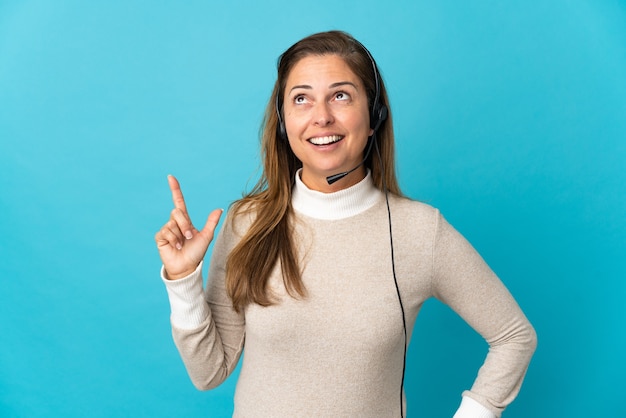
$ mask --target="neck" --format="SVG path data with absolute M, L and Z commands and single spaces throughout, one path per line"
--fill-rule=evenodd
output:
M 334 193 L 326 193 L 311 189 L 304 184 L 300 176 L 301 170 L 296 175 L 292 196 L 292 201 L 293 209 L 299 213 L 313 218 L 330 220 L 347 218 L 362 212 L 373 206 L 377 202 L 385 197 L 374 185 L 370 174 L 366 174 L 365 178 L 353 186 L 340 190 Z

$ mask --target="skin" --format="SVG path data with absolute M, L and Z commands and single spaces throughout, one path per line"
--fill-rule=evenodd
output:
M 296 64 L 287 77 L 284 104 L 286 130 L 292 150 L 303 165 L 301 181 L 311 189 L 327 193 L 337 191 L 354 185 L 365 177 L 366 171 L 362 165 L 345 177 L 329 186 L 325 177 L 350 170 L 362 163 L 368 136 L 373 133 L 369 125 L 369 113 L 366 91 L 359 77 L 355 75 L 342 58 L 336 55 L 306 56 Z M 203 228 L 199 230 L 194 226 L 189 216 L 179 182 L 175 177 L 170 175 L 168 181 L 174 206 L 168 221 L 155 235 L 156 244 L 165 269 L 165 277 L 170 280 L 176 280 L 190 275 L 197 267 L 205 255 L 223 211 L 217 208 L 210 214 Z
M 179 183 L 175 177 L 170 175 L 168 178 L 168 182 L 174 204 L 174 208 L 171 212 L 169 221 L 155 234 L 155 239 L 159 253 L 165 269 L 167 279 L 174 280 L 186 277 L 194 271 L 202 260 L 214 235 L 214 232 L 223 211 L 219 209 L 214 210 L 209 216 L 204 227 L 200 231 L 194 227 L 190 219 Z
M 368 137 L 373 133 L 370 127 L 367 95 L 364 85 L 340 56 L 331 54 L 319 56 L 314 55 L 303 58 L 294 66 L 287 78 L 284 101 L 285 124 L 290 145 L 295 155 L 303 164 L 301 179 L 306 186 L 313 190 L 328 193 L 347 188 L 361 181 L 366 176 L 366 170 L 362 165 L 347 176 L 332 185 L 328 184 L 326 177 L 352 169 L 362 162 Z

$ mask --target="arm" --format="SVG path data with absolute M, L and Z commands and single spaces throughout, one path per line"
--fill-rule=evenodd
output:
M 173 338 L 193 384 L 200 390 L 215 388 L 229 376 L 236 366 L 242 352 L 244 343 L 245 325 L 243 313 L 236 313 L 225 290 L 224 283 L 225 273 L 224 266 L 226 258 L 230 250 L 230 228 L 225 226 L 216 240 L 211 259 L 206 290 L 202 289 L 201 265 L 188 277 L 174 281 L 165 281 L 168 292 L 172 312 L 171 319 Z
M 235 313 L 224 288 L 225 261 L 230 250 L 230 229 L 224 228 L 217 239 L 213 253 L 206 296 L 203 291 L 201 274 L 202 262 L 213 236 L 222 211 L 217 209 L 211 213 L 203 229 L 199 230 L 194 227 L 189 217 L 184 199 L 178 182 L 172 175 L 168 179 L 174 205 L 169 220 L 156 235 L 155 239 L 163 265 L 162 278 L 166 285 L 172 311 L 171 320 L 174 339 L 193 383 L 200 389 L 208 389 L 219 385 L 232 371 L 236 365 L 243 346 L 244 323 L 242 314 Z
M 455 417 L 487 417 L 485 409 L 492 412 L 493 416 L 499 417 L 506 406 L 512 402 L 518 393 L 536 345 L 536 335 L 533 328 L 509 292 L 470 244 L 438 214 L 433 254 L 433 294 L 440 300 L 448 305 L 485 339 L 489 345 L 489 351 L 485 360 L 471 389 L 463 393 L 464 399 Z

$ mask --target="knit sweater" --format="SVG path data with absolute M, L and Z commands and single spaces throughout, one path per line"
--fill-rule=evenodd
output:
M 164 279 L 170 300 L 173 338 L 193 383 L 200 389 L 215 388 L 234 371 L 245 345 L 245 352 L 235 394 L 234 417 L 399 417 L 406 404 L 401 387 L 404 347 L 402 316 L 393 276 L 388 214 L 384 194 L 375 188 L 369 174 L 362 182 L 331 195 L 309 190 L 297 176 L 292 199 L 295 241 L 307 296 L 295 299 L 286 293 L 279 265 L 274 270 L 267 285 L 276 303 L 268 307 L 250 304 L 240 313 L 235 312 L 225 290 L 225 264 L 227 256 L 250 225 L 251 215 L 240 215 L 232 221 L 230 213 L 215 241 L 205 290 L 201 276 L 202 264 L 189 277 L 174 281 Z M 389 194 L 395 273 L 404 308 L 409 342 L 416 318 L 424 302 L 433 296 L 452 308 L 489 343 L 489 351 L 471 389 L 463 392 L 463 400 L 454 418 L 496 418 L 517 395 L 536 344 L 534 330 L 506 288 L 467 241 L 431 206 Z

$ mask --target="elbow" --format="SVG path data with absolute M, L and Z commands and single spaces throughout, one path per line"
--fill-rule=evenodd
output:
M 508 340 L 508 343 L 512 343 L 513 347 L 517 347 L 517 351 L 529 362 L 537 348 L 538 340 L 537 334 L 535 328 L 527 321 L 512 334 Z
M 213 384 L 209 382 L 192 380 L 192 382 L 195 388 L 199 391 L 207 391 L 215 388 L 220 384 Z
M 533 350 L 536 349 L 538 341 L 538 339 L 536 331 L 534 328 L 534 327 L 531 326 L 532 332 L 532 336 Z
M 506 330 L 495 338 L 488 342 L 491 348 L 506 347 L 517 352 L 522 356 L 529 360 L 536 350 L 538 342 L 538 337 L 535 329 L 525 317 L 508 326 Z
M 219 386 L 225 381 L 228 376 L 227 371 L 221 368 L 214 373 L 192 373 L 191 370 L 187 370 L 192 383 L 197 390 L 202 391 L 206 391 L 217 388 Z
M 208 391 L 216 388 L 223 382 L 206 381 L 202 380 L 198 380 L 192 379 L 192 383 L 195 388 L 199 391 Z
M 529 321 L 525 317 L 522 320 L 518 322 L 517 326 L 513 327 L 511 334 L 508 336 L 507 340 L 510 342 L 514 342 L 520 346 L 524 347 L 524 351 L 528 352 L 530 356 L 534 353 L 537 347 L 538 338 L 537 333 L 535 329 Z
M 527 334 L 528 334 L 526 343 L 529 349 L 531 355 L 535 352 L 537 347 L 538 341 L 538 337 L 535 329 L 529 322 L 528 326 L 528 330 Z

